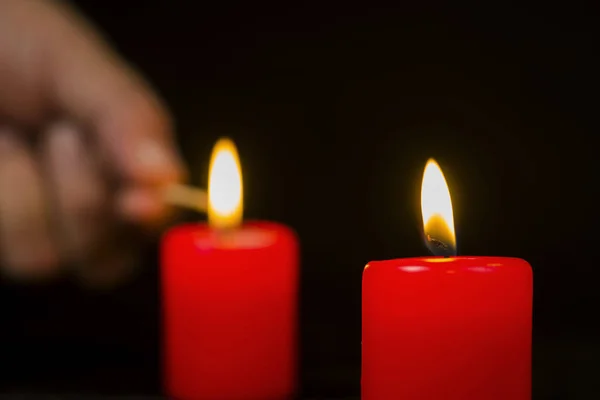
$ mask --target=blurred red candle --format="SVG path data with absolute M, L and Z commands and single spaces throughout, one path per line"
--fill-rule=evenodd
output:
M 298 247 L 294 233 L 287 227 L 272 222 L 254 222 L 242 224 L 242 189 L 241 172 L 235 146 L 231 141 L 224 139 L 217 143 L 213 152 L 209 182 L 209 223 L 184 225 L 171 229 L 165 236 L 162 243 L 162 281 L 164 324 L 164 360 L 165 388 L 170 398 L 189 400 L 285 400 L 292 398 L 296 386 Z
M 370 262 L 364 269 L 362 288 L 362 400 L 530 400 L 531 390 L 532 270 L 527 262 L 518 258 L 441 256 Z M 430 160 L 425 170 L 421 202 L 427 242 L 435 254 L 453 253 L 456 246 L 450 194 L 442 172 L 434 161 Z

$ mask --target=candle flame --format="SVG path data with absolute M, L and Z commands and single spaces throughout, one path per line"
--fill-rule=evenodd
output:
M 435 255 L 442 255 L 447 256 L 456 254 L 456 243 L 452 205 L 449 189 L 442 171 L 436 161 L 431 158 L 427 163 L 424 172 L 421 193 L 421 206 L 426 244 L 429 250 Z
M 243 190 L 241 169 L 237 150 L 234 142 L 227 138 L 221 138 L 215 145 L 211 156 L 208 187 L 208 217 L 209 225 L 221 229 L 233 228 L 241 224 L 243 213 Z

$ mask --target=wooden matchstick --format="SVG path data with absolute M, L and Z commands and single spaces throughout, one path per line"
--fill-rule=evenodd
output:
M 172 205 L 185 208 L 192 209 L 198 212 L 203 213 L 207 213 L 208 197 L 206 190 L 191 186 L 182 184 L 174 184 L 169 186 L 165 189 L 164 196 L 165 202 Z

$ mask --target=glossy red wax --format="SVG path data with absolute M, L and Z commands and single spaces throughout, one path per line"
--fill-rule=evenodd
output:
M 286 400 L 292 397 L 296 385 L 297 337 L 298 245 L 294 233 L 285 226 L 266 222 L 254 222 L 229 232 L 218 232 L 203 224 L 193 224 L 177 227 L 167 232 L 162 241 L 162 286 L 164 325 L 164 367 L 165 389 L 170 398 L 185 400 Z
M 364 268 L 362 288 L 362 400 L 530 400 L 531 394 L 532 273 L 530 265 L 522 259 L 494 257 L 470 257 L 432 258 L 412 258 L 372 262 Z

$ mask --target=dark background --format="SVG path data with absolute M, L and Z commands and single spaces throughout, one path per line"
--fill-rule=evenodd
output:
M 244 175 L 246 217 L 281 221 L 297 229 L 302 245 L 302 387 L 304 396 L 351 396 L 359 393 L 360 359 L 360 290 L 362 267 L 370 260 L 427 254 L 421 239 L 419 197 L 422 170 L 428 157 L 436 157 L 446 174 L 453 198 L 460 254 L 519 256 L 531 262 L 535 275 L 534 342 L 534 399 L 591 399 L 600 397 L 600 351 L 599 330 L 598 195 L 596 171 L 597 93 L 592 10 L 512 7 L 468 9 L 453 7 L 356 8 L 310 7 L 287 3 L 260 8 L 255 2 L 120 2 L 118 9 L 99 0 L 77 2 L 126 58 L 142 70 L 168 103 L 176 120 L 180 142 L 196 183 L 205 185 L 211 146 L 220 135 L 232 136 L 239 148 Z M 111 292 L 86 292 L 67 282 L 36 288 L 5 285 L 0 289 L 0 386 L 3 390 L 88 392 L 114 394 L 156 394 L 160 391 L 159 346 L 159 301 L 156 254 L 150 250 L 143 273 L 134 281 Z

